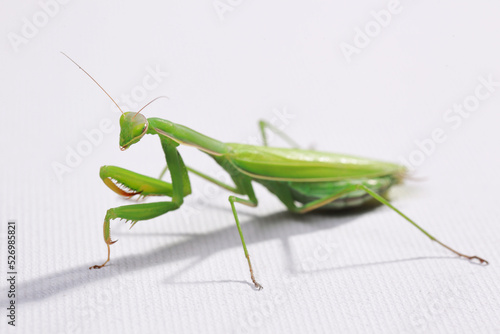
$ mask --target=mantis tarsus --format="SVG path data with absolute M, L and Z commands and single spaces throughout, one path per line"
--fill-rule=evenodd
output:
M 63 53 L 95 82 L 117 106 L 122 113 L 120 120 L 120 149 L 124 150 L 137 143 L 147 134 L 157 135 L 161 142 L 172 183 L 113 166 L 103 166 L 100 170 L 100 177 L 109 188 L 120 195 L 129 198 L 136 195 L 143 196 L 166 196 L 172 199 L 168 201 L 128 205 L 109 209 L 104 218 L 104 239 L 108 249 L 108 258 L 103 264 L 90 267 L 96 269 L 104 267 L 110 260 L 110 245 L 114 243 L 110 236 L 110 221 L 117 218 L 132 222 L 132 227 L 139 221 L 151 219 L 180 208 L 185 197 L 192 193 L 188 173 L 193 173 L 235 194 L 228 198 L 240 236 L 245 256 L 248 262 L 251 279 L 257 289 L 263 288 L 255 279 L 250 259 L 234 203 L 255 207 L 258 203 L 251 181 L 260 183 L 280 199 L 289 211 L 297 213 L 304 213 L 321 208 L 333 210 L 361 206 L 374 199 L 392 209 L 432 240 L 459 256 L 485 264 L 489 263 L 480 257 L 464 255 L 441 242 L 388 202 L 384 197 L 389 188 L 401 182 L 407 173 L 405 167 L 396 164 L 340 154 L 328 153 L 292 148 L 273 148 L 267 146 L 266 128 L 276 133 L 292 145 L 297 147 L 294 141 L 270 124 L 262 121 L 259 124 L 265 146 L 256 146 L 232 143 L 224 143 L 204 135 L 184 126 L 159 118 L 147 118 L 140 113 L 150 102 L 137 112 L 124 112 L 105 90 L 88 73 L 69 57 Z M 225 184 L 203 173 L 185 165 L 177 149 L 180 144 L 194 147 L 213 158 L 232 178 L 234 186 Z

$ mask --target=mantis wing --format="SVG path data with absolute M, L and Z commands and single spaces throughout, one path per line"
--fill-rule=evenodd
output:
M 341 154 L 296 149 L 265 147 L 231 143 L 227 144 L 230 148 L 229 152 L 225 155 L 239 171 L 254 178 L 261 179 L 308 182 L 335 181 L 356 178 L 369 178 L 387 175 L 404 175 L 406 168 L 396 164 Z

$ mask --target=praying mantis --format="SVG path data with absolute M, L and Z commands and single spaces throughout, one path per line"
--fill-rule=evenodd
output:
M 302 214 L 319 209 L 337 210 L 363 206 L 373 199 L 390 208 L 432 240 L 459 256 L 471 260 L 476 260 L 487 265 L 487 261 L 477 256 L 468 256 L 457 251 L 440 241 L 392 205 L 385 197 L 388 190 L 394 185 L 401 183 L 408 171 L 402 165 L 347 155 L 300 149 L 294 141 L 274 126 L 262 120 L 259 124 L 264 146 L 258 146 L 234 143 L 224 143 L 182 125 L 159 118 L 147 118 L 139 112 L 157 99 L 152 100 L 137 112 L 123 112 L 119 106 L 97 81 L 73 60 L 63 53 L 69 59 L 95 82 L 122 112 L 120 119 L 120 149 L 125 150 L 136 144 L 147 134 L 159 137 L 171 178 L 171 182 L 147 176 L 116 166 L 101 166 L 100 177 L 109 188 L 121 196 L 128 198 L 135 196 L 162 196 L 171 197 L 169 201 L 128 205 L 109 209 L 104 217 L 103 233 L 108 253 L 107 259 L 103 264 L 91 266 L 89 270 L 103 268 L 110 260 L 110 246 L 115 243 L 110 237 L 110 220 L 121 219 L 131 222 L 131 228 L 138 222 L 151 219 L 180 208 L 185 198 L 192 193 L 189 176 L 192 173 L 233 193 L 228 198 L 250 272 L 250 277 L 256 289 L 261 290 L 262 286 L 256 281 L 235 205 L 236 203 L 255 208 L 259 204 L 253 188 L 252 182 L 260 183 L 278 198 L 290 212 Z M 178 149 L 180 145 L 191 146 L 213 158 L 230 176 L 235 185 L 228 185 L 199 171 L 185 165 Z M 271 130 L 293 146 L 293 148 L 274 148 L 267 145 L 266 129 Z

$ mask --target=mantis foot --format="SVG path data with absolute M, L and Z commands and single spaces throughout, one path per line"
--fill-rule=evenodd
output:
M 454 253 L 459 256 L 467 259 L 471 261 L 476 260 L 478 260 L 480 265 L 481 264 L 488 265 L 489 263 L 489 262 L 477 256 L 468 256 L 457 251 L 446 245 L 434 238 L 433 240 Z
M 99 269 L 103 267 L 104 267 L 107 262 L 107 260 L 104 264 L 100 265 L 95 265 L 88 268 L 90 269 Z
M 259 290 L 263 289 L 262 285 L 259 284 L 255 279 L 253 271 L 251 264 L 250 259 L 248 254 L 246 254 L 246 256 L 249 266 L 250 273 L 252 282 L 254 283 L 256 289 Z
M 463 258 L 464 257 L 471 261 L 476 260 L 480 261 L 479 262 L 479 264 L 489 265 L 489 262 L 488 261 L 481 258 L 477 256 L 464 256 L 463 254 Z
M 259 284 L 259 283 L 254 280 L 256 279 L 252 279 L 252 280 L 254 284 L 256 289 L 260 291 L 261 290 L 263 289 L 263 286 Z
M 106 242 L 108 250 L 108 257 L 106 261 L 101 265 L 96 265 L 89 267 L 89 270 L 94 269 L 99 269 L 105 266 L 110 260 L 110 245 L 116 242 L 118 240 L 112 241 L 109 238 Z

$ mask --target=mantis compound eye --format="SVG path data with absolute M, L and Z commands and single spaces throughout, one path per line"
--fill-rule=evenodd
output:
M 148 127 L 148 122 L 145 116 L 141 114 L 137 114 L 132 112 L 125 112 L 120 118 L 120 144 L 121 150 L 125 150 L 130 146 L 136 143 L 146 134 Z

